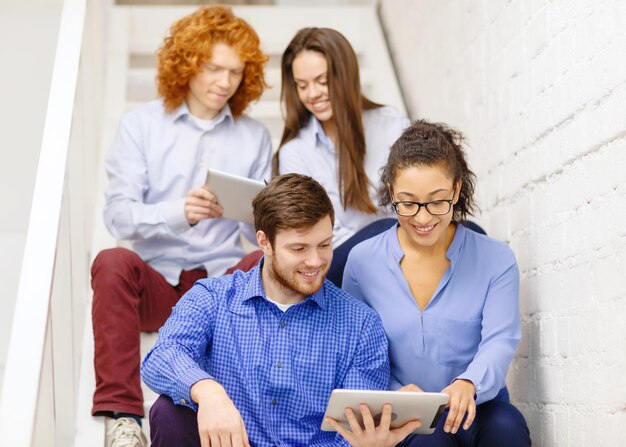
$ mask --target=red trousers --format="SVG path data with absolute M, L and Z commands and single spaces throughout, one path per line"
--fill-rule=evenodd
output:
M 202 269 L 181 272 L 179 285 L 174 287 L 167 283 L 163 276 L 147 264 L 133 251 L 122 248 L 115 248 L 101 251 L 92 264 L 92 277 L 93 299 L 92 314 L 95 350 L 94 357 L 96 384 L 93 402 L 92 415 L 107 415 L 113 412 L 122 412 L 135 414 L 144 417 L 143 398 L 140 383 L 140 331 L 153 332 L 158 330 L 170 315 L 172 308 L 196 280 L 206 277 L 206 271 Z

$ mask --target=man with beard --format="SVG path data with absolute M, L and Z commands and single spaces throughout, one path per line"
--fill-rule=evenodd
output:
M 347 441 L 335 432 L 323 432 L 320 428 L 327 401 L 334 388 L 367 389 L 386 389 L 390 380 L 386 338 L 379 317 L 370 309 L 324 279 L 332 258 L 333 207 L 323 187 L 310 177 L 294 174 L 275 177 L 256 197 L 253 203 L 257 242 L 265 255 L 258 266 L 246 273 L 239 271 L 223 277 L 199 280 L 179 302 L 159 334 L 158 341 L 142 364 L 142 379 L 160 395 L 150 411 L 152 446 L 264 446 L 268 445 L 309 446 L 348 445 Z M 377 427 L 367 406 L 360 408 L 366 427 L 345 433 L 352 446 L 394 446 L 421 424 L 417 420 L 397 429 L 390 429 L 391 405 L 386 405 Z M 350 410 L 346 410 L 348 419 L 356 420 Z

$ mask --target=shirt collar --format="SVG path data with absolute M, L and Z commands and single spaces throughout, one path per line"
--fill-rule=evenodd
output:
M 185 101 L 183 101 L 180 106 L 175 109 L 171 115 L 172 122 L 175 122 L 182 117 L 187 117 L 191 114 Z M 219 125 L 223 121 L 227 118 L 229 118 L 231 122 L 234 120 L 229 104 L 226 104 L 224 108 L 216 115 L 215 120 L 215 126 Z
M 264 258 L 261 258 L 258 265 L 251 270 L 249 274 L 252 275 L 246 286 L 244 293 L 240 297 L 241 304 L 253 298 L 261 298 L 266 299 L 266 295 L 264 290 L 261 273 L 264 262 Z M 328 287 L 328 282 L 326 279 L 322 288 L 315 293 L 306 297 L 304 302 L 310 301 L 316 303 L 320 308 L 325 309 L 327 304 L 326 291 Z
M 452 241 L 447 251 L 446 256 L 449 259 L 454 262 L 457 260 L 461 250 L 461 248 L 466 237 L 467 231 L 472 231 L 467 229 L 461 224 L 457 222 L 456 225 L 456 231 Z
M 176 122 L 180 117 L 186 116 L 190 114 L 189 110 L 185 101 L 183 101 L 180 106 L 179 106 L 175 109 L 171 115 L 172 122 Z
M 330 149 L 334 151 L 334 145 L 330 139 L 326 135 L 320 122 L 316 119 L 314 115 L 311 115 L 307 124 L 305 128 L 311 137 L 313 139 L 324 147 Z
M 446 252 L 446 256 L 453 264 L 455 264 L 466 236 L 467 229 L 461 224 L 457 222 L 456 227 L 456 231 L 452 241 Z M 395 224 L 386 232 L 386 236 L 389 242 L 389 246 L 392 254 L 397 262 L 400 262 L 404 256 L 404 253 L 399 243 L 398 234 L 398 230 L 399 224 Z

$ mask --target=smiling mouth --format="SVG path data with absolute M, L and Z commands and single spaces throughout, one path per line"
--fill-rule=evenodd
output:
M 428 234 L 433 230 L 436 225 L 437 224 L 432 224 L 434 225 L 419 227 L 415 225 L 412 225 L 415 230 L 418 234 Z
M 329 101 L 327 100 L 311 103 L 311 108 L 317 112 L 325 110 L 328 106 Z

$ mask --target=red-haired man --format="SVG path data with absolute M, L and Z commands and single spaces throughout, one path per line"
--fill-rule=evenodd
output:
M 107 425 L 107 446 L 147 446 L 147 441 L 141 431 L 141 419 L 144 414 L 139 374 L 140 356 L 139 331 L 156 331 L 168 317 L 179 298 L 200 278 L 221 275 L 245 254 L 240 237 L 242 232 L 254 241 L 254 228 L 221 217 L 223 211 L 216 196 L 202 187 L 208 167 L 255 179 L 269 179 L 271 150 L 269 133 L 263 125 L 243 114 L 248 104 L 261 96 L 265 85 L 263 71 L 267 56 L 260 50 L 258 36 L 250 26 L 225 6 L 208 6 L 174 23 L 158 54 L 157 84 L 160 98 L 123 116 L 115 142 L 105 162 L 109 179 L 104 216 L 107 228 L 118 240 L 132 240 L 133 249 L 115 248 L 100 252 L 92 265 L 93 308 L 96 384 L 92 414 L 108 416 Z

